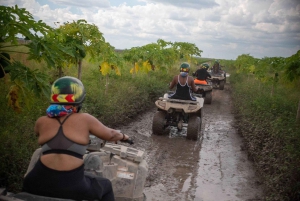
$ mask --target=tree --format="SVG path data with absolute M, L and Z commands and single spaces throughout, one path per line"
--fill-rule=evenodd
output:
M 254 73 L 255 69 L 255 64 L 257 63 L 257 59 L 256 59 L 248 54 L 243 54 L 238 56 L 235 62 L 235 65 L 237 69 L 237 73 L 241 73 L 244 72 L 249 73 Z
M 108 43 L 106 43 L 102 33 L 101 33 L 96 25 L 92 24 L 88 24 L 86 20 L 82 19 L 80 20 L 74 21 L 71 23 L 67 22 L 60 26 L 58 30 L 60 34 L 61 42 L 63 42 L 66 47 L 70 47 L 72 54 L 70 54 L 69 60 L 73 63 L 78 64 L 78 78 L 81 79 L 82 72 L 82 61 L 88 53 L 90 56 L 90 61 L 95 61 L 102 60 L 108 56 L 106 55 L 111 55 L 110 49 L 114 48 Z
M 189 63 L 191 62 L 196 64 L 197 62 L 197 61 L 194 57 L 194 56 L 198 56 L 201 57 L 201 53 L 204 52 L 201 50 L 194 44 L 186 42 L 176 42 L 174 43 L 173 44 L 173 48 L 179 52 L 180 56 L 180 58 L 185 58 Z
M 59 57 L 60 50 L 57 44 L 49 43 L 43 38 L 54 30 L 41 21 L 36 22 L 30 13 L 23 8 L 18 8 L 17 5 L 13 7 L 0 6 L 0 50 L 1 60 L 4 60 L 6 64 L 0 68 L 5 76 L 8 71 L 10 75 L 10 82 L 8 87 L 10 88 L 8 95 L 8 102 L 12 108 L 13 108 L 17 111 L 21 111 L 20 101 L 30 104 L 30 97 L 32 97 L 32 93 L 38 96 L 42 94 L 46 95 L 49 94 L 49 88 L 46 75 L 37 70 L 32 70 L 22 63 L 10 59 L 12 54 L 17 53 L 28 54 L 30 59 L 34 59 L 38 61 L 44 60 L 51 67 Z M 21 35 L 31 42 L 30 43 L 22 44 L 18 43 L 18 37 L 16 37 Z M 25 48 L 20 49 L 21 46 Z

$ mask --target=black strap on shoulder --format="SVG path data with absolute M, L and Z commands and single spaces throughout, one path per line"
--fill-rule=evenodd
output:
M 64 125 L 63 124 L 69 117 L 70 116 L 74 113 L 71 113 L 61 122 L 59 118 L 56 118 L 60 124 L 60 125 Z

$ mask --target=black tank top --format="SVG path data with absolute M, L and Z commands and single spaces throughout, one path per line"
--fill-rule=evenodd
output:
M 190 100 L 196 101 L 196 98 L 192 96 L 192 92 L 191 88 L 188 84 L 188 76 L 186 81 L 187 82 L 183 85 L 180 84 L 179 75 L 178 76 L 178 82 L 176 86 L 176 90 L 174 94 L 170 95 L 169 98 L 173 99 Z

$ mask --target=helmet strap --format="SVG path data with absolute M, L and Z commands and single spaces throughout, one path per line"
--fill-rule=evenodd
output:
M 79 104 L 78 106 L 77 104 L 76 111 L 74 112 L 79 113 L 82 107 L 82 104 Z

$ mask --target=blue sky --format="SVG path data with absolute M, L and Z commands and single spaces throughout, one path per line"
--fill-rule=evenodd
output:
M 202 57 L 206 57 L 222 59 L 236 59 L 238 55 L 247 54 L 257 58 L 281 56 L 286 57 L 293 55 L 300 49 L 300 0 L 180 0 L 116 0 L 112 1 L 106 0 L 12 0 L 1 0 L 1 5 L 10 6 L 17 5 L 26 9 L 33 15 L 36 20 L 41 20 L 51 26 L 55 27 L 54 22 L 62 22 L 84 19 L 91 24 L 95 24 L 103 34 L 107 42 L 108 42 L 117 49 L 128 49 L 132 47 L 142 46 L 150 43 L 154 43 L 159 39 L 171 42 L 187 42 L 195 44 L 199 49 L 203 51 Z

